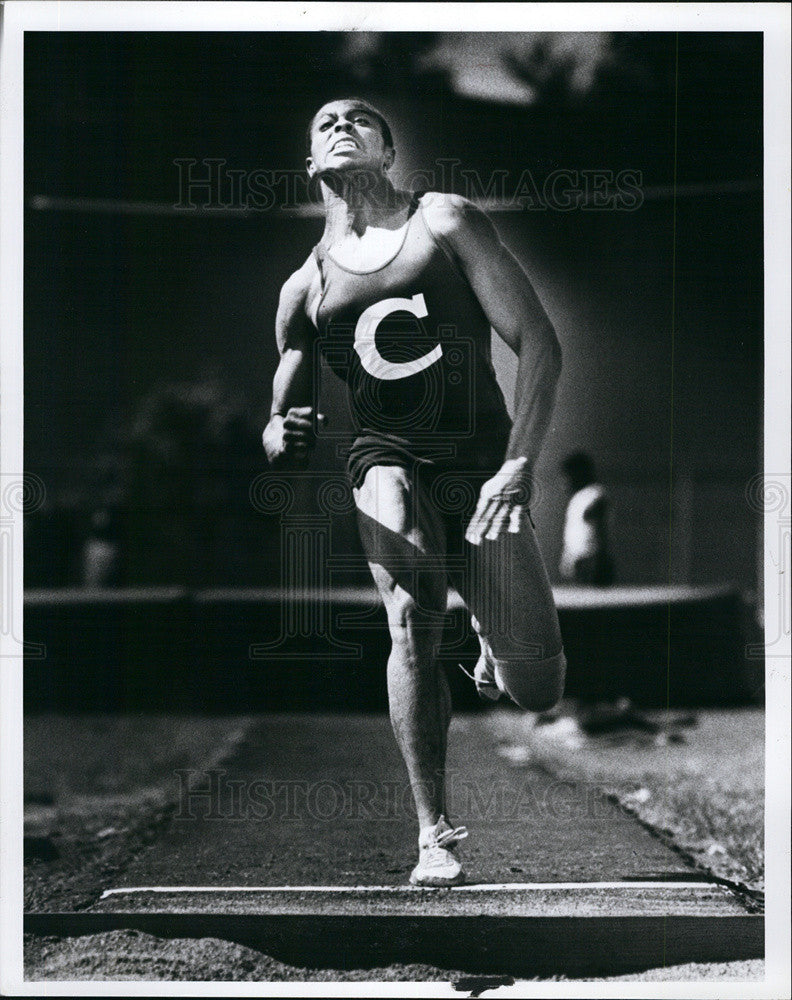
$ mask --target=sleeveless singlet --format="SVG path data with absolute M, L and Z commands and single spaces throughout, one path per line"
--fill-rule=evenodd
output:
M 359 485 L 371 464 L 412 466 L 417 462 L 431 462 L 443 467 L 477 470 L 500 467 L 512 427 L 491 361 L 489 322 L 450 249 L 428 229 L 417 192 L 413 197 L 402 244 L 391 259 L 376 269 L 360 272 L 338 263 L 321 243 L 314 250 L 322 281 L 321 295 L 316 312 L 319 351 L 331 369 L 345 382 L 356 438 L 349 452 L 348 469 L 354 485 Z

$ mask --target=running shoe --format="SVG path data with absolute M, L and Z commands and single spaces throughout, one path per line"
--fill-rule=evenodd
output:
M 419 838 L 419 862 L 410 875 L 410 883 L 419 886 L 442 888 L 464 883 L 465 877 L 460 862 L 454 855 L 453 851 L 457 843 L 468 836 L 468 830 L 463 826 L 452 828 L 443 815 L 435 825 L 421 830 Z
M 477 692 L 481 698 L 494 701 L 498 700 L 504 692 L 499 687 L 496 680 L 494 666 L 482 651 L 472 674 L 460 663 L 459 668 L 475 683 Z
M 488 640 L 482 633 L 482 629 L 476 617 L 471 615 L 471 624 L 478 637 L 481 650 L 481 654 L 472 674 L 459 664 L 464 673 L 473 680 L 476 686 L 477 692 L 482 699 L 496 701 L 505 693 L 498 683 L 496 675 L 496 664 Z

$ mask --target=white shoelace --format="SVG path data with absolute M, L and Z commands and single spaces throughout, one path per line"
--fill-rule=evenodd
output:
M 456 828 L 449 828 L 441 832 L 436 832 L 431 835 L 430 841 L 422 850 L 428 850 L 436 847 L 447 851 L 460 841 L 468 836 L 468 829 L 462 825 Z M 445 823 L 445 817 L 441 816 L 438 825 Z
M 478 676 L 468 671 L 460 662 L 458 665 L 465 675 L 475 682 L 478 692 L 491 700 L 496 700 L 500 697 L 502 693 L 495 680 L 494 675 L 494 667 L 487 661 L 485 661 L 487 669 L 486 672 L 481 672 Z
M 453 846 L 459 841 L 466 838 L 468 835 L 467 827 L 461 826 L 454 829 L 450 829 L 440 834 L 436 838 L 436 846 L 448 849 Z

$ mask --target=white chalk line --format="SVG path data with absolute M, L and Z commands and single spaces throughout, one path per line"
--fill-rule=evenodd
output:
M 368 893 L 409 893 L 436 891 L 427 887 L 404 885 L 367 885 L 349 886 L 283 885 L 279 886 L 159 886 L 125 887 L 108 889 L 103 892 L 100 899 L 115 895 L 134 894 L 207 894 L 240 893 L 345 893 L 351 894 Z M 506 883 L 461 885 L 449 887 L 450 891 L 457 893 L 553 891 L 558 890 L 605 890 L 676 889 L 699 890 L 721 888 L 717 883 L 685 881 L 623 881 L 617 882 Z

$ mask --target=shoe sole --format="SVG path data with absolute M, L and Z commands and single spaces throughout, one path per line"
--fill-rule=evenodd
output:
M 420 887 L 437 888 L 446 888 L 465 883 L 465 877 L 464 872 L 460 872 L 457 876 L 449 879 L 434 877 L 421 878 L 412 873 L 409 879 L 410 884 Z
M 502 697 L 503 693 L 496 685 L 485 685 L 477 685 L 477 692 L 480 698 L 485 700 L 496 701 Z

